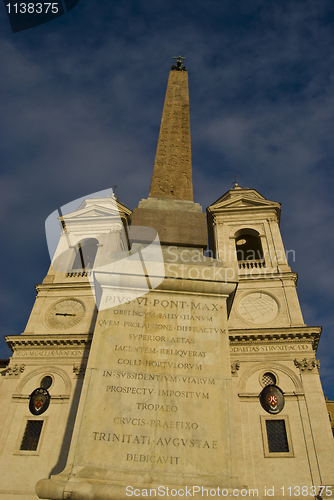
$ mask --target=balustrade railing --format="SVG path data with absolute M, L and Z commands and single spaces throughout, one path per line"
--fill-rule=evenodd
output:
M 257 260 L 248 260 L 238 261 L 238 265 L 239 269 L 247 270 L 248 269 L 262 269 L 266 267 L 264 259 L 261 259 Z
M 77 271 L 79 272 L 72 271 L 74 272 L 70 272 L 66 273 L 66 277 L 76 277 L 74 278 L 83 277 L 89 277 L 91 275 L 91 271 Z

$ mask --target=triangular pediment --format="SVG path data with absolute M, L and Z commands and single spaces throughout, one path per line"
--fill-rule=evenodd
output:
M 209 207 L 208 210 L 214 212 L 220 209 L 225 209 L 262 208 L 280 208 L 280 204 L 276 202 L 270 201 L 265 198 L 259 193 L 253 189 L 232 189 L 226 193 Z
M 102 206 L 98 204 L 93 204 L 95 205 L 90 205 L 71 213 L 64 216 L 65 222 L 69 222 L 82 219 L 88 220 L 87 219 L 101 218 L 108 217 L 108 218 L 113 217 L 120 217 L 119 211 L 116 205 L 110 206 Z

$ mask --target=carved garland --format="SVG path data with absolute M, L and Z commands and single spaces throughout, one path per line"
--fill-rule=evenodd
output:
M 74 364 L 73 367 L 73 371 L 74 375 L 78 378 L 83 378 L 85 374 L 86 369 L 86 365 L 84 364 L 78 365 L 80 364 Z
M 237 375 L 237 371 L 239 370 L 240 366 L 240 362 L 238 361 L 231 363 L 231 371 L 232 375 Z
M 19 378 L 19 376 L 23 373 L 25 369 L 25 365 L 23 364 L 20 365 L 16 364 L 14 365 L 9 367 L 3 372 L 6 376 L 8 378 Z
M 316 368 L 319 374 L 320 370 L 320 361 L 315 359 L 310 359 L 304 358 L 299 360 L 295 359 L 294 362 L 295 366 L 299 368 L 302 371 L 312 371 Z

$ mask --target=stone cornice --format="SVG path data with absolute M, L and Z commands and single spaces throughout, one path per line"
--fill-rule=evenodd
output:
M 215 222 L 218 224 L 237 221 L 238 219 L 242 222 L 247 223 L 247 219 L 251 216 L 255 217 L 254 218 L 254 223 L 259 222 L 265 220 L 269 220 L 279 222 L 280 218 L 280 207 L 264 206 L 239 206 L 235 206 L 227 207 L 219 207 L 212 210 L 207 209 L 211 214 L 212 212 Z M 244 212 L 241 215 L 240 212 Z
M 262 343 L 266 341 L 271 343 L 294 342 L 311 341 L 313 347 L 316 351 L 318 345 L 322 329 L 321 327 L 308 327 L 297 327 L 275 328 L 270 329 L 266 328 L 262 329 L 259 328 L 255 329 L 237 329 L 229 330 L 229 337 L 230 343 L 240 344 L 241 343 Z
M 277 267 L 271 268 L 273 267 L 267 267 L 258 270 L 262 273 L 256 276 L 256 283 L 266 283 L 275 281 L 276 282 L 289 281 L 293 281 L 296 286 L 298 279 L 298 274 L 294 272 L 289 271 L 285 272 L 280 271 L 278 272 L 276 271 Z M 249 271 L 252 269 L 244 269 L 246 270 L 239 269 L 239 281 L 250 281 L 249 275 Z M 241 274 L 244 270 L 245 274 Z M 249 261 L 251 263 L 255 261 Z
M 280 204 L 276 202 L 263 201 L 245 196 L 233 196 L 233 198 L 227 199 L 219 203 L 217 202 L 207 208 L 207 213 L 209 214 L 216 224 L 237 222 L 246 223 L 249 221 L 249 217 L 252 217 L 254 223 L 266 220 L 274 221 L 279 223 L 280 219 Z
M 92 290 L 90 283 L 87 277 L 85 277 L 85 281 L 69 281 L 72 278 L 64 277 L 62 282 L 45 283 L 34 285 L 37 292 L 43 291 L 47 291 L 51 289 L 54 290 L 62 290 L 60 291 L 69 290 Z
M 92 334 L 49 334 L 43 335 L 23 334 L 18 336 L 5 336 L 6 341 L 11 350 L 14 351 L 24 348 L 33 348 L 58 347 L 75 348 L 79 347 L 84 348 L 88 347 L 91 343 L 92 338 Z

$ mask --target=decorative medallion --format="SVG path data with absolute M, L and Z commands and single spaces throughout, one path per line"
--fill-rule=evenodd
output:
M 239 304 L 238 312 L 242 319 L 254 324 L 264 324 L 270 322 L 275 319 L 278 313 L 278 305 L 275 299 L 270 295 L 261 291 L 259 292 L 253 292 L 248 294 L 242 298 Z
M 30 397 L 29 408 L 30 412 L 34 415 L 40 415 L 42 414 L 48 409 L 50 401 L 50 397 L 49 393 L 46 389 L 42 388 L 37 388 L 31 393 Z
M 77 325 L 83 318 L 85 313 L 85 309 L 83 303 L 75 299 L 66 299 L 60 301 L 56 303 L 47 311 L 46 316 L 46 322 L 50 328 L 59 330 L 68 329 L 73 327 Z
M 271 414 L 277 414 L 281 412 L 285 404 L 284 397 L 282 390 L 277 386 L 273 385 L 269 385 L 264 388 L 260 394 L 260 401 L 261 405 L 265 411 Z

